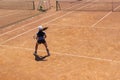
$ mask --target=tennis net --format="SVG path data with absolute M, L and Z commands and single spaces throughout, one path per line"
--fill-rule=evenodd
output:
M 115 1 L 111 0 L 56 0 L 56 10 L 59 11 L 57 10 L 71 11 L 108 11 L 119 12 L 120 10 L 120 0 L 113 0 Z
M 8 1 L 3 1 L 1 0 L 0 3 L 0 9 L 5 9 L 18 10 L 34 10 L 35 8 L 34 1 L 10 1 L 6 0 Z

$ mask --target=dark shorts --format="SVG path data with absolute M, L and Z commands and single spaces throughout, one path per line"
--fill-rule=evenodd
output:
M 40 44 L 42 43 L 46 43 L 45 39 L 40 40 L 36 41 Z

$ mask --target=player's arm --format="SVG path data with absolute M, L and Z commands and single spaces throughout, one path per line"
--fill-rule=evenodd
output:
M 45 34 L 44 37 L 45 38 L 48 36 Z

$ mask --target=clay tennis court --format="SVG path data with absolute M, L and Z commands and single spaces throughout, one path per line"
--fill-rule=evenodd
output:
M 97 11 L 99 12 L 89 11 L 90 12 L 84 11 L 55 11 L 55 10 L 54 6 L 52 9 L 45 13 L 28 19 L 18 23 L 18 24 L 8 26 L 4 28 L 0 29 L 0 80 L 120 80 L 120 36 L 120 21 L 120 12 L 116 12 L 108 11 L 110 12 L 105 12 Z M 49 50 L 50 50 L 51 56 L 43 59 L 39 59 L 35 56 L 33 55 L 35 43 L 37 41 L 33 39 L 33 35 L 35 35 L 38 30 L 37 26 L 41 25 L 49 27 L 46 31 L 47 36 L 46 41 L 47 41 Z M 39 57 L 44 56 L 47 54 L 45 49 L 43 45 L 41 45 L 40 44 L 38 53 Z M 83 5 L 85 6 L 81 6 L 81 9 L 82 8 L 89 5 Z

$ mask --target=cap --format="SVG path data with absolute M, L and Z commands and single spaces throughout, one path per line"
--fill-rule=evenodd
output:
M 39 27 L 38 25 L 38 29 L 41 30 L 44 28 L 40 25 Z

